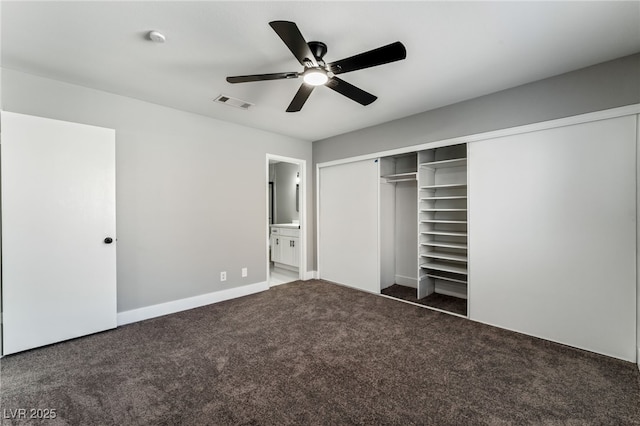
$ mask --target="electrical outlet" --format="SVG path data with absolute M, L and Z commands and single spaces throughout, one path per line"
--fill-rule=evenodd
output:
M 226 281 L 227 277 L 227 275 L 226 271 L 224 271 L 220 273 L 220 280 L 222 281 Z
M 245 267 L 243 268 L 242 268 L 241 272 L 241 276 L 243 277 L 247 277 L 248 273 L 248 269 Z

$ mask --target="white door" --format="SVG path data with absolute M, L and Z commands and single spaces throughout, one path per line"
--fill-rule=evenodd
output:
M 1 112 L 2 256 L 3 353 L 8 354 L 116 327 L 115 168 L 115 134 L 114 130 L 6 112 Z
M 378 251 L 378 196 L 379 176 L 377 160 L 366 160 L 319 168 L 319 272 L 320 278 L 375 293 L 380 293 Z
M 471 143 L 469 147 L 469 282 L 471 319 L 630 361 L 635 361 L 636 316 L 636 124 L 633 115 Z

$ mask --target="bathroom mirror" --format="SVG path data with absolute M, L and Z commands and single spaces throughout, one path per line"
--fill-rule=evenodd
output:
M 273 182 L 273 188 L 272 209 L 273 224 L 290 224 L 299 220 L 300 203 L 299 184 L 300 180 L 299 173 L 299 165 L 292 163 L 272 161 L 269 165 L 270 182 Z

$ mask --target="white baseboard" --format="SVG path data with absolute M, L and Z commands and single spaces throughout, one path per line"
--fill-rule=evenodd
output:
M 276 262 L 273 262 L 274 266 L 274 268 L 277 268 L 286 270 L 294 272 L 298 272 L 300 268 L 293 266 Z
M 638 347 L 637 362 L 637 364 L 640 371 L 640 347 Z
M 399 285 L 408 287 L 417 288 L 417 279 L 413 277 L 408 277 L 399 275 L 395 275 L 395 283 Z
M 317 279 L 318 275 L 318 272 L 316 271 L 305 271 L 303 275 L 303 280 L 307 281 L 305 280 Z
M 270 289 L 267 281 L 243 286 L 177 300 L 122 312 L 117 313 L 117 325 L 119 326 L 170 314 L 203 306 L 248 295 L 264 291 Z

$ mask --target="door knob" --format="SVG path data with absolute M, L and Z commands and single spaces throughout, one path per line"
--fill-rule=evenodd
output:
M 113 241 L 113 239 L 109 237 L 108 237 L 104 239 L 104 243 L 107 244 L 111 244 Z

